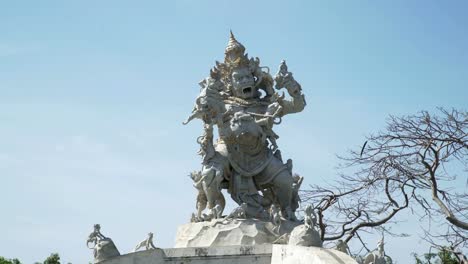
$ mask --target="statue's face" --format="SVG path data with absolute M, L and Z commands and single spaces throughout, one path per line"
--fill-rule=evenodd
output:
M 234 96 L 245 99 L 249 99 L 254 97 L 257 93 L 257 92 L 254 86 L 255 86 L 255 80 L 253 75 L 248 68 L 241 68 L 234 70 L 232 74 L 232 82 L 233 92 Z

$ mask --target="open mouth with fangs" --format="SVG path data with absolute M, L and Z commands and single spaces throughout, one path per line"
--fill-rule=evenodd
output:
M 243 88 L 242 92 L 244 93 L 242 94 L 251 94 L 252 92 L 252 87 L 248 86 L 250 87 Z

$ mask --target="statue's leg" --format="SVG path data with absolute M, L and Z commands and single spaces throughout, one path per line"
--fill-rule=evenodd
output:
M 286 165 L 281 162 L 278 158 L 274 157 L 266 168 L 255 179 L 258 185 L 270 185 L 272 188 L 274 193 L 275 199 L 279 202 L 283 216 L 289 219 L 293 220 L 295 219 L 294 214 L 291 209 L 292 194 L 292 190 L 293 178 Z
M 197 202 L 196 206 L 197 212 L 197 216 L 198 220 L 201 219 L 202 213 L 205 209 L 207 205 L 207 201 L 206 194 L 205 194 L 201 191 L 200 191 L 197 197 Z
M 218 194 L 217 205 L 220 205 L 220 214 L 222 214 L 224 210 L 225 206 L 225 200 L 224 196 L 221 191 L 221 189 Z
M 216 169 L 215 167 L 215 177 L 212 188 L 214 188 L 216 191 L 216 198 L 215 205 L 219 205 L 221 208 L 221 215 L 224 210 L 225 206 L 225 200 L 224 196 L 220 187 L 222 180 L 223 182 L 224 177 L 224 173 L 222 169 Z
M 286 218 L 291 220 L 295 220 L 294 213 L 292 212 L 291 205 L 292 189 L 291 191 L 292 179 L 291 174 L 287 170 L 283 170 L 273 181 L 273 187 L 277 196 L 277 199 L 280 204 L 281 208 L 282 215 Z

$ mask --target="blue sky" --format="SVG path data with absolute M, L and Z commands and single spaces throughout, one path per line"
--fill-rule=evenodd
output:
M 198 91 L 198 82 L 207 75 L 215 60 L 222 60 L 230 28 L 245 46 L 249 55 L 260 57 L 262 64 L 276 71 L 280 61 L 284 58 L 305 91 L 308 105 L 304 112 L 289 116 L 276 130 L 281 137 L 278 142 L 285 156 L 294 158 L 296 170 L 306 177 L 305 185 L 334 179 L 336 162 L 335 155 L 362 144 L 365 135 L 384 127 L 388 114 L 410 114 L 423 109 L 433 111 L 437 106 L 466 108 L 468 100 L 468 4 L 464 1 L 112 1 L 5 1 L 0 4 L 0 210 L 0 255 L 19 258 L 26 263 L 42 260 L 52 252 L 60 253 L 64 261 L 87 263 L 92 254 L 85 246 L 85 240 L 94 223 L 100 223 L 104 234 L 113 238 L 121 252 L 128 252 L 150 231 L 154 231 L 156 244 L 161 247 L 173 247 L 177 226 L 187 222 L 195 204 L 195 192 L 186 174 L 199 166 L 196 139 L 202 128 L 200 121 L 182 127 L 181 122 L 189 114 Z M 410 253 L 428 249 L 416 235 L 403 239 L 386 238 L 388 253 L 400 263 L 410 263 Z M 413 217 L 405 215 L 395 231 L 408 232 L 419 228 Z

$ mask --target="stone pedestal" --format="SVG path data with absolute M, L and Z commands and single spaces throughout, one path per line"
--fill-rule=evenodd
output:
M 120 254 L 113 241 L 109 238 L 105 238 L 101 240 L 100 240 L 96 246 L 94 250 L 94 259 L 95 263 L 100 262 L 104 260 L 112 258 L 120 255 Z
M 275 226 L 270 222 L 261 221 L 254 219 L 234 219 L 229 221 L 223 220 L 219 220 L 208 222 L 190 223 L 180 226 L 177 233 L 175 248 L 196 247 L 208 247 L 231 246 L 240 246 L 238 245 L 249 246 L 267 244 L 272 244 L 279 236 L 290 232 L 301 223 L 288 221 L 282 221 L 279 226 Z
M 317 247 L 322 247 L 322 242 L 320 238 L 320 234 L 315 230 L 311 228 L 306 228 L 306 226 L 304 225 L 300 225 L 296 227 L 295 227 L 290 234 L 290 239 L 289 237 L 288 245 L 295 246 L 304 246 L 308 247 L 312 246 Z
M 281 245 L 264 244 L 266 245 L 246 246 L 212 247 L 202 247 L 159 249 L 149 250 L 118 256 L 114 258 L 100 262 L 100 264 L 312 264 L 358 264 L 354 259 L 340 251 L 315 247 L 309 247 Z

